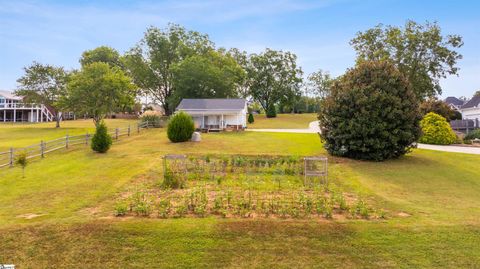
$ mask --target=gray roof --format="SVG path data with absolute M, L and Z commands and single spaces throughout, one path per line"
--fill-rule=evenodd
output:
M 20 97 L 19 97 L 15 95 L 11 92 L 2 90 L 0 90 L 0 96 L 5 98 L 6 99 L 18 100 L 22 100 L 24 98 Z
M 455 97 L 450 96 L 445 99 L 445 102 L 448 104 L 454 105 L 458 107 L 458 106 L 462 106 L 465 102 L 464 101 L 459 99 Z
M 462 106 L 462 109 L 469 108 L 480 107 L 479 104 L 480 106 L 480 96 L 474 96 L 473 98 L 468 101 L 465 105 Z
M 176 110 L 240 110 L 245 108 L 246 103 L 246 99 L 183 99 L 178 106 Z

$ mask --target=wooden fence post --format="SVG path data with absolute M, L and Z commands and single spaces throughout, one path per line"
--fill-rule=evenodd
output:
M 85 140 L 85 145 L 88 146 L 89 135 L 90 134 L 86 133 Z
M 116 128 L 115 131 L 115 139 L 118 140 L 119 134 L 119 128 Z
M 44 149 L 45 149 L 43 140 L 41 140 L 40 147 L 40 152 L 41 150 L 40 154 L 41 152 L 41 157 L 44 158 Z
M 67 134 L 65 138 L 66 148 L 67 150 L 69 147 L 69 135 Z
M 128 134 L 127 132 L 128 136 L 130 136 L 131 129 L 129 124 L 128 126 Z
M 10 148 L 10 153 L 9 155 L 10 159 L 9 161 L 10 167 L 13 167 L 14 157 L 14 149 L 12 148 Z
M 137 123 L 137 133 L 140 133 L 140 125 L 141 124 Z

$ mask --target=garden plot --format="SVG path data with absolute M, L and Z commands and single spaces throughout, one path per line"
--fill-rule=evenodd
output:
M 211 215 L 217 215 L 222 217 L 263 218 L 318 218 L 335 219 L 348 217 L 353 218 L 383 218 L 385 214 L 382 210 L 376 210 L 370 207 L 365 200 L 352 193 L 345 193 L 335 184 L 326 184 L 326 179 L 320 176 L 314 177 L 305 177 L 305 166 L 303 158 L 295 157 L 247 156 L 198 156 L 168 155 L 164 160 L 164 176 L 157 184 L 150 186 L 137 187 L 127 195 L 119 199 L 115 207 L 115 215 L 119 216 L 130 215 L 157 217 L 164 218 L 203 217 Z M 309 162 L 309 169 L 324 167 L 323 163 L 313 164 Z

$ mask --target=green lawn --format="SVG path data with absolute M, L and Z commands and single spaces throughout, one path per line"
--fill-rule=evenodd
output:
M 253 129 L 304 129 L 309 127 L 309 123 L 317 120 L 317 114 L 313 113 L 308 113 L 306 114 L 279 114 L 274 118 L 267 118 L 264 114 L 254 115 L 255 120 L 253 124 L 248 124 L 248 128 Z
M 254 267 L 392 268 L 475 268 L 480 262 L 480 173 L 478 167 L 480 156 L 419 150 L 399 159 L 380 163 L 355 161 L 339 158 L 330 158 L 330 179 L 343 188 L 368 197 L 378 206 L 387 210 L 387 220 L 354 220 L 240 219 L 202 218 L 162 219 L 134 217 L 116 218 L 112 216 L 113 200 L 133 185 L 161 178 L 161 157 L 167 153 L 223 153 L 294 155 L 314 155 L 325 154 L 316 134 L 257 133 L 252 132 L 211 134 L 203 134 L 203 142 L 174 144 L 168 142 L 164 129 L 150 129 L 114 144 L 110 152 L 104 155 L 95 154 L 81 147 L 49 155 L 43 160 L 32 162 L 26 171 L 26 177 L 22 179 L 20 168 L 0 169 L 0 263 L 14 263 L 20 268 L 73 268 L 89 263 L 89 268 L 195 267 L 200 268 L 225 267 L 235 268 Z M 0 135 L 8 136 L 17 128 L 0 126 Z

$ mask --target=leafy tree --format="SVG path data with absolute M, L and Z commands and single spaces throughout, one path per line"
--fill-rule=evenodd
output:
M 112 144 L 112 137 L 108 134 L 108 130 L 106 125 L 102 119 L 96 126 L 96 131 L 93 137 L 92 136 L 91 149 L 99 153 L 106 153 L 110 148 Z
M 22 176 L 24 179 L 25 175 L 25 170 L 28 164 L 27 152 L 25 151 L 21 151 L 23 152 L 18 153 L 15 159 L 15 165 L 19 165 L 22 169 Z
M 83 52 L 80 61 L 82 67 L 95 62 L 101 62 L 106 63 L 113 67 L 118 67 L 122 69 L 125 67 L 122 62 L 121 57 L 118 51 L 110 47 L 106 46 L 101 46 L 94 49 Z
M 217 98 L 238 97 L 237 93 L 238 85 L 244 80 L 245 74 L 244 70 L 240 67 L 232 57 L 212 50 L 203 55 L 194 55 L 173 66 L 172 68 L 173 80 L 176 90 L 172 97 L 171 104 L 173 110 L 183 98 Z
M 248 122 L 249 124 L 253 124 L 254 122 L 254 117 L 252 113 L 249 113 L 248 118 Z
M 308 93 L 313 94 L 313 96 L 320 97 L 318 98 L 323 98 L 329 94 L 331 86 L 332 86 L 334 80 L 331 76 L 329 72 L 324 71 L 320 69 L 319 71 L 314 72 L 308 76 L 308 81 L 307 87 Z
M 193 120 L 191 116 L 184 112 L 179 112 L 174 115 L 170 120 L 168 124 L 167 131 L 167 135 L 170 141 L 175 143 L 180 142 L 184 142 L 190 140 L 195 129 Z
M 68 92 L 68 97 L 64 101 L 69 107 L 79 114 L 85 114 L 93 117 L 93 121 L 97 126 L 108 113 L 123 110 L 134 105 L 135 87 L 130 78 L 124 74 L 124 72 L 117 67 L 111 67 L 108 63 L 94 62 L 83 67 L 82 70 L 73 74 L 67 88 Z
M 124 60 L 130 75 L 133 79 L 135 84 L 146 94 L 162 104 L 166 114 L 169 115 L 173 112 L 174 107 L 170 105 L 171 97 L 175 91 L 173 66 L 179 63 L 190 56 L 198 54 L 203 54 L 213 49 L 213 44 L 207 36 L 194 31 L 188 31 L 184 28 L 175 24 L 169 24 L 168 29 L 161 29 L 154 27 L 148 28 L 142 40 L 125 55 Z
M 414 91 L 418 99 L 422 100 L 426 98 L 441 94 L 440 79 L 452 75 L 458 74 L 457 61 L 463 58 L 455 49 L 460 48 L 463 44 L 462 38 L 457 35 L 448 35 L 444 37 L 438 24 L 434 23 L 419 24 L 413 21 L 407 21 L 403 28 L 394 26 L 385 26 L 381 24 L 364 32 L 359 32 L 355 38 L 349 43 L 353 46 L 357 53 L 357 62 L 360 63 L 364 61 L 377 60 L 391 60 L 406 77 L 411 84 Z
M 229 55 L 235 59 L 238 64 L 239 65 L 245 70 L 247 70 L 250 62 L 249 57 L 246 51 L 241 51 L 237 48 L 233 48 L 228 51 L 228 55 Z M 237 91 L 240 97 L 242 98 L 249 99 L 251 94 L 250 93 L 250 81 L 246 75 L 241 82 L 238 84 L 238 88 Z
M 25 74 L 16 81 L 20 84 L 15 92 L 16 95 L 23 96 L 27 102 L 43 104 L 55 110 L 56 128 L 60 128 L 60 122 L 62 118 L 61 110 L 63 109 L 61 101 L 61 98 L 65 96 L 66 92 L 66 87 L 68 79 L 68 73 L 61 67 L 57 67 L 50 65 L 44 65 L 34 61 L 33 64 L 24 68 Z
M 474 97 L 480 96 L 480 90 L 479 90 L 475 92 Z
M 250 93 L 255 100 L 265 109 L 270 116 L 276 116 L 274 105 L 283 100 L 290 100 L 300 94 L 300 88 L 302 81 L 302 69 L 296 65 L 296 55 L 289 52 L 285 52 L 266 49 L 266 51 L 260 54 L 254 54 L 250 56 L 250 63 L 247 69 L 248 78 L 250 81 Z
M 420 104 L 420 110 L 423 116 L 431 112 L 433 112 L 440 115 L 448 120 L 448 121 L 460 119 L 462 118 L 461 114 L 457 111 L 452 109 L 448 104 L 441 100 L 439 100 L 435 98 L 429 98 Z
M 431 144 L 435 144 L 446 145 L 454 143 L 456 140 L 456 135 L 449 124 L 444 117 L 433 112 L 430 112 L 421 120 L 420 125 L 422 129 L 422 135 L 420 138 L 419 142 L 424 143 Z
M 372 160 L 379 161 L 400 156 L 408 152 L 420 135 L 419 121 L 421 117 L 418 110 L 418 104 L 410 85 L 401 72 L 391 63 L 384 61 L 380 62 L 362 62 L 354 68 L 348 70 L 346 74 L 335 80 L 331 88 L 330 94 L 321 100 L 319 116 L 322 139 L 325 141 L 325 147 L 331 155 L 343 156 L 356 159 Z

